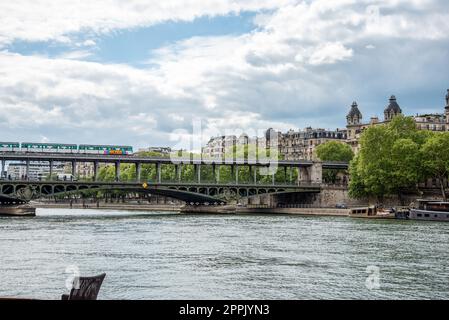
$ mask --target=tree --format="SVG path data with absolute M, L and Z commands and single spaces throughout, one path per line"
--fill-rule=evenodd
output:
M 367 191 L 361 175 L 358 170 L 359 164 L 359 157 L 357 154 L 351 162 L 350 161 L 350 166 L 349 170 L 351 174 L 351 178 L 349 186 L 349 193 L 350 197 L 355 198 L 361 198 L 365 196 L 367 196 Z
M 446 200 L 445 188 L 444 183 L 444 178 L 448 178 L 449 168 L 449 133 L 445 132 L 446 133 L 439 133 L 432 136 L 425 142 L 421 149 L 422 159 L 423 168 L 426 175 L 429 176 L 438 178 L 441 190 L 442 195 L 444 200 Z
M 348 144 L 334 141 L 330 141 L 323 144 L 321 144 L 317 147 L 316 152 L 318 158 L 324 161 L 341 161 L 348 162 L 352 160 L 354 156 L 354 154 L 351 148 Z M 325 182 L 332 183 L 337 183 L 337 177 L 340 172 L 346 172 L 346 170 L 344 171 L 336 169 L 323 169 L 323 178 Z
M 352 160 L 354 156 L 354 154 L 351 148 L 348 144 L 334 141 L 330 141 L 319 145 L 316 149 L 316 151 L 318 158 L 324 161 L 343 161 L 348 162 Z
M 415 188 L 420 180 L 423 178 L 422 169 L 422 162 L 420 148 L 428 139 L 432 134 L 418 130 L 413 118 L 401 116 L 396 116 L 389 124 L 385 125 L 372 126 L 366 129 L 362 134 L 360 141 L 361 148 L 359 153 L 355 160 L 351 163 L 350 170 L 351 179 L 350 184 L 350 194 L 355 197 L 370 195 L 377 196 L 381 201 L 384 195 L 392 194 L 396 194 L 400 195 L 401 191 L 406 188 Z

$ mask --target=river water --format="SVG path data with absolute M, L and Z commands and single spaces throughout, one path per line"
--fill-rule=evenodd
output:
M 159 212 L 143 213 L 101 210 L 53 209 L 38 209 L 36 218 L 0 218 L 0 296 L 14 296 L 51 299 L 59 299 L 61 294 L 67 292 L 66 281 L 77 268 L 82 275 L 107 273 L 98 299 L 419 299 L 449 299 L 449 223 L 355 219 L 340 217 L 308 217 L 288 215 L 183 215 Z

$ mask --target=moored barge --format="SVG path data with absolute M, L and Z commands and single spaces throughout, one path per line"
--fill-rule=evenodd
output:
M 418 204 L 417 208 L 410 209 L 409 219 L 414 220 L 441 221 L 449 221 L 449 202 L 445 201 L 429 200 L 417 200 Z

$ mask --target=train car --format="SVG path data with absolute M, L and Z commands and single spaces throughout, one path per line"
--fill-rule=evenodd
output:
M 0 152 L 11 152 L 20 151 L 20 143 L 18 142 L 0 142 Z
M 46 143 L 33 143 L 25 142 L 21 144 L 21 150 L 25 152 L 29 152 L 52 153 L 77 153 L 78 149 L 77 145 L 75 144 L 68 144 Z
M 112 155 L 125 155 L 132 154 L 134 149 L 130 146 L 122 146 L 100 145 L 79 145 L 78 152 L 82 154 L 91 154 Z

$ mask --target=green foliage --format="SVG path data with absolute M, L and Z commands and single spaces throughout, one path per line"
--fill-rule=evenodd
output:
M 427 131 L 419 131 L 413 119 L 409 117 L 397 116 L 388 125 L 371 126 L 364 131 L 360 140 L 360 152 L 351 163 L 350 168 L 351 179 L 349 188 L 350 196 L 358 198 L 371 195 L 381 198 L 385 195 L 398 194 L 405 188 L 416 188 L 418 183 L 427 177 L 433 177 L 437 175 L 442 178 L 447 176 L 449 160 L 449 139 L 447 133 L 435 133 Z M 439 161 L 446 153 L 448 159 L 448 163 Z
M 449 169 L 449 132 L 445 132 L 431 136 L 424 144 L 421 149 L 422 157 L 422 164 L 423 170 L 426 176 L 436 176 L 439 180 L 443 198 L 446 199 L 446 196 L 444 190 L 443 179 L 448 177 Z
M 358 155 L 356 155 L 352 161 L 351 161 L 349 170 L 351 174 L 351 178 L 350 182 L 349 193 L 350 197 L 355 198 L 361 198 L 367 196 L 367 191 L 363 182 L 361 174 L 359 172 L 359 164 L 360 160 Z
M 324 161 L 343 161 L 348 162 L 352 160 L 354 156 L 354 154 L 351 148 L 348 144 L 340 142 L 334 141 L 330 141 L 319 145 L 316 149 L 316 151 L 318 158 Z
M 256 159 L 256 154 L 258 159 L 262 159 L 271 160 L 270 155 L 276 159 L 279 157 L 276 151 L 263 149 L 258 152 L 255 146 L 244 146 L 237 147 L 224 157 L 231 160 L 233 157 L 239 159 Z M 236 173 L 232 171 L 231 166 L 223 165 L 217 165 L 215 168 L 215 177 L 218 178 L 220 183 L 231 183 L 235 181 Z M 275 174 L 275 183 L 290 183 L 290 178 L 293 182 L 297 179 L 298 175 L 297 169 L 292 169 L 288 168 L 286 172 L 282 167 Z M 157 178 L 157 170 L 155 164 L 141 164 L 141 181 L 155 182 Z M 120 164 L 120 181 L 136 181 L 136 168 L 134 164 Z M 239 183 L 254 183 L 254 167 L 250 167 L 247 165 L 238 167 Z M 115 181 L 115 166 L 110 164 L 101 166 L 99 171 L 98 178 L 99 181 Z M 162 181 L 177 181 L 176 168 L 175 164 L 165 164 L 161 166 L 161 175 Z M 184 182 L 195 182 L 197 178 L 195 171 L 194 165 L 183 164 L 181 167 L 181 180 Z M 214 182 L 214 174 L 212 165 L 201 165 L 201 182 Z M 263 183 L 272 184 L 272 174 L 264 174 L 260 170 L 256 170 L 258 183 Z M 169 156 L 153 152 L 142 152 L 138 155 L 148 157 L 167 157 Z M 187 157 L 196 158 L 200 155 L 187 153 L 182 155 Z
M 352 160 L 354 156 L 354 154 L 351 148 L 348 144 L 340 142 L 334 141 L 330 141 L 319 145 L 316 149 L 316 151 L 318 158 L 324 161 L 341 161 L 348 162 Z M 345 170 L 327 169 L 323 169 L 323 178 L 325 182 L 330 183 L 336 183 L 338 174 Z

